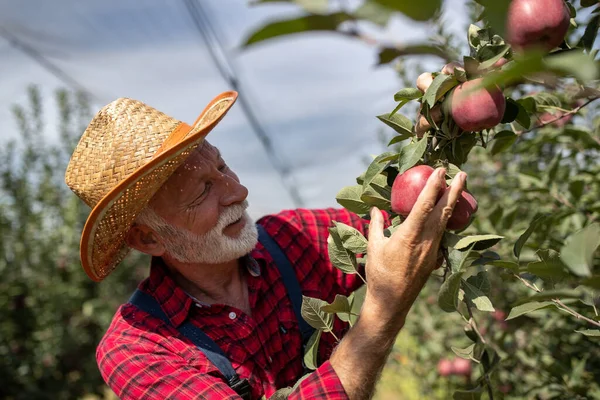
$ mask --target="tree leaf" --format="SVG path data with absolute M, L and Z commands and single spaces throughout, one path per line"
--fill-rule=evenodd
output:
M 308 369 L 315 370 L 318 368 L 318 354 L 319 342 L 323 331 L 316 329 L 313 333 L 309 339 L 306 346 L 304 355 L 303 359 L 305 364 Z
M 520 305 L 512 308 L 508 316 L 505 320 L 507 321 L 528 313 L 534 311 L 555 305 L 554 303 L 549 301 L 543 302 L 533 302 Z
M 450 90 L 458 84 L 458 82 L 452 75 L 438 74 L 425 92 L 422 100 L 424 104 L 428 104 L 431 108 L 434 106 L 436 102 Z
M 387 146 L 389 147 L 390 146 L 397 143 L 401 142 L 414 136 L 415 135 L 411 132 L 412 133 L 407 133 L 395 136 L 390 140 Z
M 586 82 L 594 80 L 598 78 L 598 68 L 594 60 L 590 55 L 585 54 L 580 50 L 574 49 L 569 51 L 564 51 L 557 54 L 552 54 L 545 58 L 544 59 L 544 64 L 546 68 L 560 75 L 572 76 L 581 81 Z
M 286 20 L 281 20 L 268 23 L 250 34 L 242 46 L 246 47 L 267 40 L 278 37 L 310 31 L 336 31 L 338 26 L 344 22 L 354 18 L 345 12 L 338 12 L 327 15 L 308 15 Z
M 438 304 L 441 309 L 446 312 L 452 312 L 456 310 L 458 306 L 458 295 L 462 279 L 463 271 L 457 272 L 451 274 L 441 286 L 438 296 Z
M 392 13 L 392 10 L 380 4 L 373 0 L 365 0 L 353 13 L 354 16 L 359 19 L 363 19 L 371 22 L 381 27 L 385 27 L 388 23 Z
M 394 11 L 398 11 L 411 18 L 418 21 L 425 21 L 431 19 L 441 7 L 442 0 L 422 0 L 418 2 L 391 0 L 373 0 L 378 3 Z
M 600 24 L 600 13 L 591 18 L 587 25 L 584 33 L 578 44 L 578 47 L 584 47 L 589 53 L 592 49 L 595 41 L 598 35 L 598 31 Z
M 369 213 L 370 209 L 370 206 L 364 203 L 360 198 L 364 188 L 360 185 L 347 186 L 343 188 L 337 193 L 336 197 L 336 201 L 342 206 L 348 210 L 355 213 L 360 215 Z
M 581 230 L 569 236 L 565 241 L 560 253 L 562 260 L 570 271 L 578 276 L 589 277 L 591 274 L 591 270 L 593 263 L 593 257 L 596 250 L 600 244 L 600 223 L 593 223 Z
M 593 337 L 600 337 L 600 330 L 598 329 L 590 329 L 586 330 L 578 330 L 574 331 L 582 334 L 586 336 Z
M 478 3 L 484 6 L 484 10 L 483 17 L 488 21 L 490 26 L 498 35 L 504 37 L 505 33 L 506 19 L 510 2 L 510 0 L 478 0 Z
M 419 89 L 415 88 L 403 88 L 394 95 L 394 100 L 398 102 L 398 101 L 407 100 L 413 100 L 421 98 L 423 94 Z
M 331 314 L 340 313 L 350 313 L 350 304 L 347 297 L 343 295 L 337 294 L 336 295 L 334 300 L 331 304 L 327 304 L 321 307 L 321 310 Z
M 563 262 L 561 261 L 559 253 L 553 250 L 539 250 L 537 254 L 540 261 L 532 262 L 527 265 L 527 271 L 541 278 L 555 278 L 559 280 L 567 278 L 569 275 L 566 270 Z
M 328 332 L 332 330 L 333 326 L 333 315 L 325 312 L 320 309 L 328 303 L 320 299 L 304 296 L 302 296 L 303 300 L 301 310 L 301 314 L 305 321 L 314 328 Z
M 491 290 L 491 284 L 488 278 L 488 273 L 485 271 L 481 271 L 476 275 L 469 277 L 467 280 L 468 283 L 475 287 L 488 297 Z
M 510 270 L 514 272 L 519 272 L 519 264 L 514 262 L 502 260 L 498 260 L 496 261 L 488 262 L 487 265 L 503 268 Z
M 466 250 L 472 245 L 474 245 L 472 249 L 477 251 L 484 250 L 493 246 L 505 237 L 493 234 L 479 235 L 465 236 L 454 234 L 450 232 L 445 232 L 443 239 L 446 246 L 459 250 Z
M 491 154 L 491 155 L 495 155 L 509 148 L 513 145 L 517 138 L 513 131 L 505 130 L 497 133 L 494 137 L 488 144 L 488 148 Z
M 465 298 L 473 303 L 478 310 L 482 311 L 491 312 L 495 311 L 494 307 L 488 297 L 479 289 L 468 282 L 463 280 L 462 285 L 463 289 L 465 293 Z
M 384 160 L 388 157 L 396 153 L 390 152 L 384 152 L 378 156 L 372 161 L 367 170 L 363 179 L 363 191 L 367 189 L 370 184 L 386 167 L 389 162 Z
M 467 390 L 456 390 L 453 394 L 453 400 L 480 400 L 483 389 L 479 386 L 478 386 L 473 389 Z
M 345 248 L 336 228 L 329 228 L 330 234 L 327 241 L 328 243 L 328 252 L 331 263 L 337 268 L 345 273 L 352 274 L 357 273 L 357 262 L 354 254 Z
M 365 253 L 367 249 L 367 241 L 360 231 L 348 225 L 336 221 L 332 221 L 337 229 L 337 233 L 342 241 L 343 247 L 355 254 L 361 253 Z
M 395 115 L 388 114 L 385 114 L 377 116 L 378 119 L 395 130 L 395 131 L 401 135 L 407 135 L 412 136 L 415 134 L 412 132 L 413 124 L 408 118 L 401 114 L 393 114 Z
M 589 278 L 585 279 L 580 282 L 583 285 L 596 289 L 600 289 L 600 275 L 596 275 L 598 276 L 593 276 Z
M 437 56 L 445 60 L 449 61 L 451 58 L 444 50 L 437 46 L 426 44 L 416 44 L 399 47 L 385 47 L 380 50 L 378 54 L 378 61 L 377 65 L 382 65 L 387 64 L 399 57 L 409 55 L 432 55 Z
M 271 397 L 269 397 L 269 400 L 286 400 L 293 391 L 294 390 L 290 387 L 287 387 L 279 389 L 277 391 L 273 393 Z
M 412 143 L 401 148 L 399 159 L 398 173 L 401 174 L 411 168 L 419 162 L 423 156 L 427 147 L 428 134 L 425 134 L 422 139 L 415 143 Z
M 460 348 L 452 346 L 451 345 L 451 350 L 458 356 L 465 359 L 473 359 L 473 351 L 475 347 L 475 343 L 472 344 L 466 348 Z
M 513 254 L 519 259 L 521 251 L 524 245 L 533 232 L 543 223 L 548 219 L 546 215 L 537 214 L 527 230 L 518 238 L 513 248 Z
M 250 5 L 254 5 L 263 3 L 282 2 L 290 3 L 294 3 L 300 6 L 310 13 L 319 14 L 327 13 L 328 9 L 328 0 L 254 0 L 250 2 Z

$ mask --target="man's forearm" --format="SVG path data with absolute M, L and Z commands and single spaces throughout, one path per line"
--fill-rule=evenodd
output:
M 373 395 L 375 386 L 388 356 L 393 346 L 395 339 L 404 323 L 405 315 L 397 317 L 386 317 L 365 303 L 356 324 L 351 328 L 337 347 L 330 359 L 331 364 L 339 378 L 346 392 L 351 400 L 357 400 L 370 399 Z

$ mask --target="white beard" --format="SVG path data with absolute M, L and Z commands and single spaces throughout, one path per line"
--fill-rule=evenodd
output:
M 199 235 L 182 228 L 168 224 L 163 221 L 156 226 L 154 220 L 150 226 L 159 233 L 166 248 L 166 253 L 178 261 L 183 263 L 220 264 L 237 259 L 251 252 L 256 245 L 258 238 L 258 232 L 255 225 L 246 211 L 249 202 L 245 202 L 227 208 L 220 216 L 216 226 L 206 233 Z M 236 238 L 225 235 L 223 229 L 241 217 L 245 219 L 245 225 L 239 233 Z

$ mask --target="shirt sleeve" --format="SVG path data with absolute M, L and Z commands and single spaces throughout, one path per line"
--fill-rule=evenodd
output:
M 203 373 L 181 357 L 149 339 L 142 336 L 134 340 L 124 340 L 115 342 L 103 341 L 97 351 L 97 361 L 104 380 L 121 400 L 144 399 L 154 400 L 165 399 L 221 399 L 230 400 L 242 398 L 217 374 Z M 330 363 L 327 361 L 305 379 L 288 395 L 288 399 L 297 400 L 315 399 L 336 400 L 344 400 L 348 399 L 341 383 Z

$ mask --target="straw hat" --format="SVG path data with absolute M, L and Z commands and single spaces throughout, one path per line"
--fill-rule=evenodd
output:
M 82 233 L 80 251 L 83 268 L 91 279 L 101 282 L 130 251 L 123 239 L 139 213 L 169 177 L 225 115 L 237 98 L 237 92 L 223 92 L 210 102 L 192 126 L 170 117 L 141 102 L 125 98 L 117 99 L 100 110 L 92 120 L 75 149 L 66 171 L 65 182 L 92 209 Z

